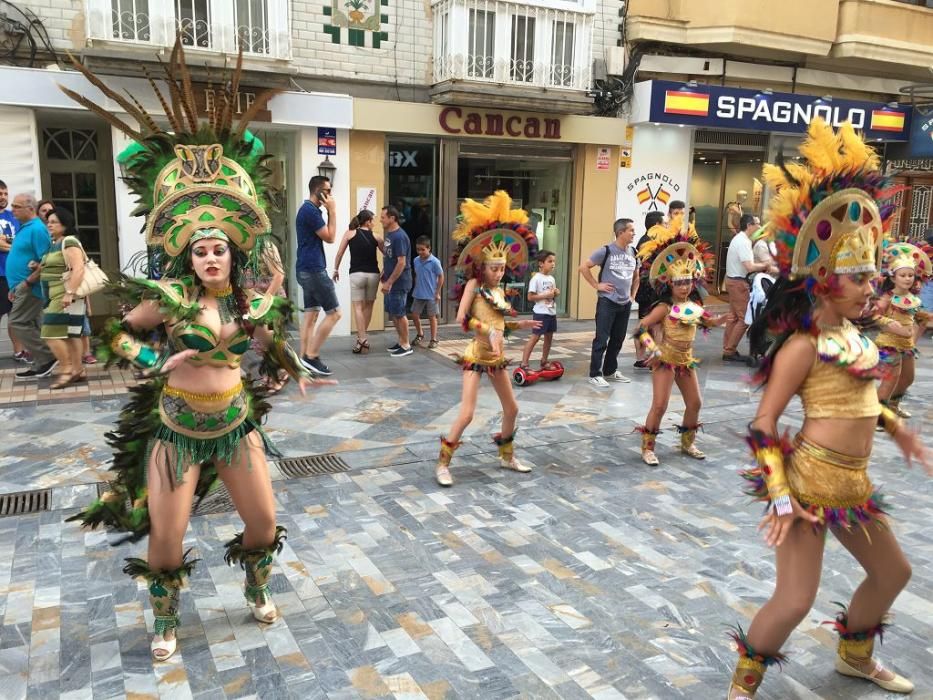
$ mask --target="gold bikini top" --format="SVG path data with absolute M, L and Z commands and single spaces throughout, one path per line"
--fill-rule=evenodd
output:
M 470 316 L 502 332 L 506 328 L 505 315 L 512 313 L 512 307 L 506 300 L 502 289 L 498 287 L 491 289 L 482 286 L 478 286 L 470 308 Z
M 675 303 L 671 304 L 664 328 L 664 339 L 680 343 L 691 342 L 695 339 L 697 327 L 704 324 L 704 319 L 708 317 L 708 312 L 699 304 L 689 301 L 682 303 Z
M 880 360 L 878 348 L 873 342 L 859 332 L 851 322 L 845 320 L 841 326 L 825 328 L 816 336 L 805 334 L 815 346 L 818 355 L 814 364 L 798 391 L 807 418 L 853 418 L 878 417 L 881 409 L 874 380 L 879 376 Z

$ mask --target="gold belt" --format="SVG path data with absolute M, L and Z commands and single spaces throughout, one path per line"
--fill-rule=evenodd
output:
M 830 463 L 834 466 L 846 469 L 857 470 L 866 470 L 871 455 L 861 457 L 844 454 L 816 444 L 811 441 L 799 432 L 794 439 L 795 452 L 803 456 Z
M 209 403 L 232 399 L 243 391 L 243 383 L 241 381 L 229 389 L 222 392 L 206 393 L 191 392 L 175 387 L 169 386 L 165 386 L 163 390 L 165 394 L 174 397 L 181 398 L 189 402 L 196 402 Z

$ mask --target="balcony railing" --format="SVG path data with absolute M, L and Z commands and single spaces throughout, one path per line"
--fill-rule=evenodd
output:
M 176 32 L 181 32 L 184 46 L 224 53 L 236 53 L 241 47 L 246 54 L 288 59 L 290 50 L 287 0 L 88 0 L 88 36 L 93 39 L 141 45 L 169 46 L 173 44 Z
M 592 41 L 595 0 L 538 0 L 532 3 L 513 0 L 434 0 L 434 84 L 449 81 L 472 81 L 581 91 L 590 89 L 592 82 Z

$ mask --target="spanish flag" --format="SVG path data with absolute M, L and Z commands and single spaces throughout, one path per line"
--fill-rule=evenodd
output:
M 652 197 L 647 187 L 637 193 L 637 196 L 639 204 L 643 204 L 653 198 Z
M 704 93 L 686 92 L 677 90 L 665 91 L 665 98 L 664 113 L 704 117 L 708 116 L 710 95 Z
M 871 116 L 871 122 L 870 129 L 877 130 L 895 132 L 903 132 L 905 124 L 905 115 L 903 112 L 884 110 L 873 110 Z
M 655 198 L 662 204 L 667 204 L 670 199 L 670 194 L 666 189 L 660 188 Z

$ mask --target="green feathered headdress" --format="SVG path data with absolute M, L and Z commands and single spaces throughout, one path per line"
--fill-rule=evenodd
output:
M 234 107 L 242 70 L 242 50 L 214 110 L 205 121 L 199 118 L 180 34 L 176 41 L 168 64 L 162 64 L 168 96 L 144 67 L 146 77 L 164 111 L 169 129 L 163 129 L 135 96 L 116 93 L 71 55 L 72 64 L 96 87 L 138 123 L 135 127 L 86 97 L 60 85 L 64 93 L 131 137 L 135 141 L 116 158 L 124 169 L 124 180 L 137 199 L 132 215 L 146 217 L 145 232 L 147 244 L 161 254 L 162 274 L 175 278 L 187 272 L 187 249 L 193 239 L 210 237 L 226 239 L 244 253 L 251 272 L 258 272 L 271 225 L 265 209 L 270 202 L 267 180 L 270 173 L 262 142 L 246 129 L 249 123 L 277 91 L 272 90 L 260 94 L 234 126 Z

